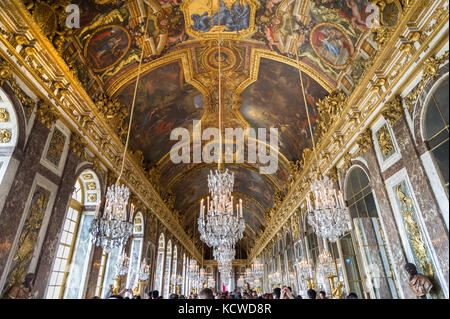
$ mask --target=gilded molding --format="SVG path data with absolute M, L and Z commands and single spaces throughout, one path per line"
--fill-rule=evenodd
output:
M 401 96 L 400 95 L 396 95 L 396 96 L 384 105 L 382 112 L 383 117 L 388 121 L 391 126 L 393 126 L 398 119 L 404 115 L 403 100 Z
M 52 128 L 53 124 L 55 124 L 59 117 L 59 114 L 55 108 L 48 103 L 42 100 L 40 100 L 37 105 L 36 118 L 38 121 L 45 125 L 48 129 Z
M 0 129 L 0 143 L 8 143 L 11 139 L 12 135 L 11 131 L 4 129 Z
M 0 122 L 8 122 L 9 120 L 9 115 L 8 111 L 4 108 L 0 108 Z
M 419 96 L 423 91 L 426 84 L 429 80 L 434 80 L 438 76 L 438 72 L 440 65 L 444 64 L 445 62 L 449 60 L 449 51 L 446 51 L 443 55 L 438 58 L 432 56 L 426 59 L 423 64 L 423 73 L 422 78 L 418 85 L 405 97 L 405 102 L 408 108 L 408 110 L 412 115 L 414 110 L 414 106 Z
M 82 137 L 78 134 L 76 133 L 72 133 L 69 146 L 72 151 L 73 151 L 80 159 L 84 153 L 85 147 L 86 147 L 86 143 Z

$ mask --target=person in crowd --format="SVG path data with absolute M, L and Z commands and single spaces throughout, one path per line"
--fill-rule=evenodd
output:
M 296 295 L 298 296 L 294 299 L 303 299 L 301 295 Z
M 356 295 L 357 294 L 352 292 L 348 294 L 345 299 L 358 299 L 358 296 Z
M 289 287 L 284 286 L 281 290 L 280 297 L 280 299 L 294 299 L 294 298 L 291 291 Z
M 205 288 L 201 290 L 199 296 L 200 299 L 214 299 L 213 291 L 209 288 Z
M 258 295 L 256 291 L 254 289 L 251 294 L 253 298 L 254 299 L 258 299 Z
M 327 299 L 325 291 L 320 291 L 319 294 L 319 299 Z
M 172 293 L 171 295 L 170 293 L 169 299 L 178 299 L 178 295 L 174 293 Z
M 32 295 L 33 285 L 32 283 L 35 277 L 34 273 L 28 273 L 25 277 L 23 282 L 21 284 L 17 284 L 12 286 L 7 293 L 7 298 L 12 299 L 31 299 Z
M 151 299 L 158 299 L 159 295 L 159 291 L 157 290 L 153 290 L 151 293 Z
M 277 287 L 275 289 L 274 287 L 273 294 L 273 299 L 280 299 L 281 292 L 281 288 Z
M 316 291 L 312 289 L 308 289 L 307 293 L 308 299 L 316 299 Z

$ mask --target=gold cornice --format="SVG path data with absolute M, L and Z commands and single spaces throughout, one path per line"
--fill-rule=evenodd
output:
M 397 53 L 404 55 L 409 54 L 408 52 L 400 52 L 396 45 L 400 39 L 400 35 L 410 28 L 409 21 L 413 16 L 417 14 L 418 9 L 428 10 L 421 1 L 415 1 L 403 16 L 392 33 L 390 38 L 382 49 L 376 56 L 372 65 L 361 80 L 357 87 L 348 98 L 348 102 L 342 113 L 342 117 L 330 127 L 328 133 L 322 138 L 318 144 L 317 149 L 318 154 L 325 150 L 325 146 L 334 145 L 333 138 L 339 131 L 339 135 L 346 138 L 342 141 L 343 144 L 338 147 L 339 153 L 329 157 L 327 161 L 321 161 L 321 167 L 323 171 L 339 162 L 344 154 L 351 148 L 347 147 L 356 143 L 355 138 L 367 124 L 367 119 L 372 117 L 374 112 L 381 112 L 380 106 L 387 96 L 394 94 L 391 91 L 409 69 L 409 67 L 419 59 L 423 51 L 428 49 L 428 45 L 448 21 L 448 12 L 446 13 L 441 22 L 437 23 L 434 29 L 421 44 L 419 49 L 414 51 L 408 59 L 406 63 L 401 64 L 400 71 L 396 73 L 391 82 L 385 84 L 385 90 L 379 90 L 373 105 L 361 105 L 364 100 L 361 96 L 370 91 L 367 89 L 373 86 L 372 79 L 378 74 L 383 74 L 383 71 L 377 70 L 380 66 L 384 68 L 387 66 L 382 62 L 398 57 L 397 64 L 401 59 Z M 291 188 L 283 203 L 268 226 L 265 232 L 252 250 L 249 259 L 251 261 L 261 252 L 292 214 L 305 196 L 306 190 L 301 187 L 302 182 L 305 177 L 305 173 L 310 169 L 307 164 Z M 347 121 L 346 115 L 353 109 L 361 110 L 366 108 L 359 125 L 353 126 L 348 136 L 344 136 L 344 132 L 337 130 L 343 127 L 343 121 Z M 433 46 L 428 55 L 429 56 L 436 53 L 436 47 L 439 43 Z M 307 163 L 312 162 L 308 159 Z M 448 35 L 448 29 L 445 33 Z
M 2 3 L 8 9 L 1 13 L 5 16 L 8 12 L 10 17 L 23 19 L 28 35 L 32 35 L 39 47 L 32 57 L 19 54 L 11 44 L 0 34 L 0 40 L 7 48 L 8 53 L 14 56 L 41 87 L 39 88 L 19 69 L 15 67 L 16 73 L 39 97 L 54 104 L 65 117 L 64 122 L 75 131 L 81 131 L 82 137 L 90 139 L 90 149 L 96 156 L 101 157 L 105 166 L 113 170 L 118 170 L 117 161 L 113 161 L 118 157 L 123 146 L 118 139 L 95 109 L 93 102 L 78 80 L 74 78 L 70 70 L 47 38 L 43 34 L 20 0 L 12 0 L 8 3 Z M 200 254 L 197 249 L 192 250 L 192 244 L 184 231 L 174 218 L 145 176 L 145 172 L 133 162 L 128 154 L 126 159 L 128 175 L 123 180 L 137 195 L 158 218 L 177 238 L 193 256 L 198 258 Z M 82 114 L 88 112 L 92 113 L 96 119 L 97 136 L 108 136 L 109 154 L 101 147 L 92 135 L 92 131 L 81 125 L 72 112 L 73 108 L 80 105 L 81 101 L 88 105 L 90 110 L 80 110 Z M 70 85 L 69 89 L 62 95 L 54 92 L 38 75 L 35 69 L 29 64 L 33 62 L 46 65 L 56 78 L 66 80 Z M 7 55 L 0 51 L 5 58 L 13 64 Z M 43 96 L 42 89 L 44 90 L 47 96 Z M 51 66 L 44 63 L 48 63 L 51 58 Z M 11 25 L 7 21 L 4 26 Z M 8 10 L 14 10 L 11 14 Z

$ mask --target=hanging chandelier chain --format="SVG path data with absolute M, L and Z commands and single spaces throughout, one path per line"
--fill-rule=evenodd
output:
M 295 37 L 295 50 L 297 69 L 299 73 L 301 87 L 302 89 L 302 94 L 307 116 L 308 124 L 311 137 L 313 150 L 316 162 L 317 168 L 318 169 L 320 175 L 320 165 L 317 154 L 314 136 L 313 134 L 312 127 L 310 119 L 308 106 L 305 94 L 304 84 L 303 83 L 303 79 L 298 53 L 298 37 Z M 292 24 L 292 17 L 290 12 L 288 9 L 289 26 L 290 25 L 291 32 L 292 36 L 294 34 Z
M 119 182 L 124 170 L 126 154 L 128 148 L 131 129 L 133 118 L 136 99 L 138 88 L 141 73 L 141 69 L 145 48 L 145 42 L 144 40 L 142 47 L 142 49 L 138 67 L 136 82 L 134 90 L 133 98 L 130 112 L 130 116 L 128 125 L 127 136 L 123 154 L 121 168 L 116 184 L 119 185 Z M 143 39 L 145 39 L 147 34 L 148 25 L 150 17 L 150 14 L 147 13 L 147 18 L 146 20 Z

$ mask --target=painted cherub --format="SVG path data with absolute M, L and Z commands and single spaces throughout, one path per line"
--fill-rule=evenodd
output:
M 281 0 L 268 0 L 266 4 L 266 9 L 268 9 L 272 14 L 273 12 L 272 8 L 277 4 L 281 2 Z
M 269 46 L 271 50 L 273 50 L 273 46 L 278 46 L 279 44 L 279 42 L 275 41 L 274 36 L 273 28 L 268 26 L 267 24 L 265 25 L 264 26 L 264 30 L 265 38 L 267 39 L 268 43 Z

